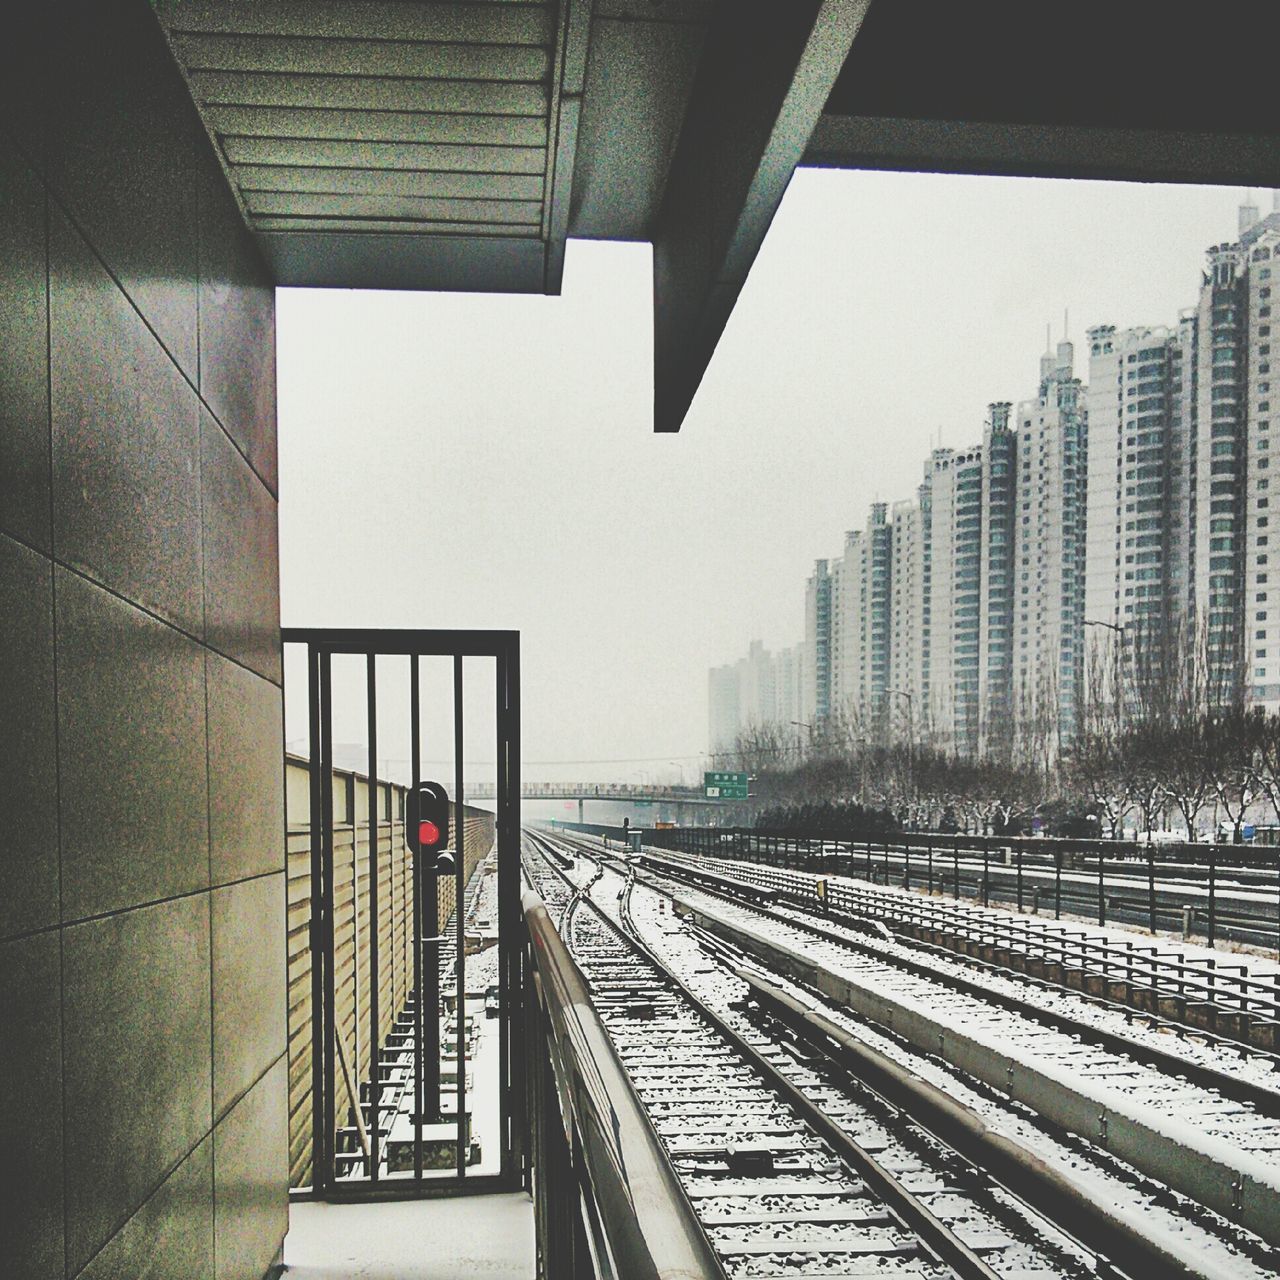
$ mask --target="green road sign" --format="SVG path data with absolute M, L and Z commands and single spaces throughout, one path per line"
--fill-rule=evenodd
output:
M 748 789 L 749 779 L 748 774 L 744 772 L 708 771 L 704 773 L 704 788 L 706 799 L 747 799 L 749 793 Z

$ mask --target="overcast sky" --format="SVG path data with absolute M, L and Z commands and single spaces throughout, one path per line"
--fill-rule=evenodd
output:
M 681 434 L 656 437 L 651 430 L 651 271 L 649 246 L 570 242 L 561 298 L 282 290 L 278 307 L 282 615 L 285 625 L 519 628 L 522 636 L 525 777 L 533 779 L 642 779 L 700 771 L 706 744 L 707 667 L 738 658 L 753 637 L 779 648 L 802 638 L 804 581 L 815 558 L 837 555 L 846 529 L 863 525 L 870 501 L 912 497 L 933 440 L 959 447 L 979 440 L 987 402 L 1033 396 L 1047 324 L 1058 342 L 1067 311 L 1080 376 L 1088 377 L 1084 333 L 1091 324 L 1169 324 L 1195 300 L 1204 248 L 1234 238 L 1239 189 L 802 170 L 791 185 Z M 357 740 L 363 716 L 353 700 L 337 737 Z M 305 695 L 291 685 L 290 739 L 305 731 L 296 713 Z

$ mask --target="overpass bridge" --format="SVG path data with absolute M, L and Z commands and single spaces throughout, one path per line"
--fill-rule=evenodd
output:
M 521 800 L 559 800 L 576 801 L 578 806 L 578 820 L 582 822 L 584 805 L 587 800 L 642 804 L 658 804 L 674 807 L 677 820 L 681 818 L 683 806 L 697 806 L 705 810 L 726 806 L 736 802 L 706 797 L 702 788 L 689 786 L 619 783 L 523 782 L 520 789 Z M 496 800 L 496 791 L 494 783 L 478 782 L 467 787 L 466 801 L 478 803 Z

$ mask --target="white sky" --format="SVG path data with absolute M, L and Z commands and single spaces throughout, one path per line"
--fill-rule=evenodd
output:
M 650 253 L 647 246 L 571 242 L 561 298 L 284 290 L 278 299 L 282 615 L 285 625 L 518 628 L 522 633 L 524 755 L 526 779 L 651 779 L 702 770 L 708 666 L 737 659 L 753 637 L 779 648 L 803 636 L 803 584 L 815 558 L 835 555 L 872 500 L 912 497 L 935 433 L 953 447 L 979 440 L 987 402 L 1033 395 L 1047 323 L 1058 341 L 1067 308 L 1079 375 L 1087 377 L 1084 329 L 1094 324 L 1170 324 L 1195 299 L 1204 248 L 1234 238 L 1239 189 L 802 170 L 793 182 L 680 434 L 652 435 Z M 290 682 L 289 739 L 302 735 L 304 690 Z M 359 740 L 364 716 L 354 696 L 338 740 Z

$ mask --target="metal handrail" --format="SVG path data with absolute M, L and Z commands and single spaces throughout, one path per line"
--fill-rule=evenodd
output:
M 555 1080 L 535 1101 L 535 1125 L 544 1138 L 535 1144 L 534 1191 L 544 1205 L 553 1198 L 563 1210 L 574 1189 L 557 1183 L 566 1175 L 578 1183 L 572 1202 L 582 1212 L 571 1212 L 559 1232 L 545 1213 L 538 1213 L 540 1275 L 550 1277 L 590 1274 L 626 1280 L 724 1280 L 724 1274 L 595 1009 L 587 983 L 557 931 L 541 897 L 528 887 L 522 897 L 527 947 L 531 1056 L 544 1052 Z M 577 1236 L 589 1237 L 584 1248 L 574 1248 Z

